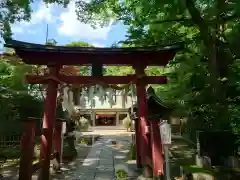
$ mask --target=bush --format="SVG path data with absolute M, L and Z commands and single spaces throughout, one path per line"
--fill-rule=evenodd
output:
M 19 133 L 17 132 L 22 132 L 23 128 L 23 121 L 28 119 L 28 117 L 33 117 L 40 118 L 38 122 L 37 123 L 37 127 L 38 129 L 40 124 L 40 120 L 43 116 L 43 101 L 36 98 L 28 94 L 19 94 L 11 91 L 7 89 L 0 89 L 0 131 L 2 134 L 6 134 L 14 132 Z
M 10 92 L 9 93 L 6 89 L 5 91 L 1 91 L 0 102 L 0 116 L 1 120 L 27 120 L 28 117 L 36 117 L 38 118 L 43 116 L 43 101 L 36 98 L 28 94 L 21 94 Z
M 79 121 L 78 122 L 78 129 L 81 130 L 87 130 L 89 126 L 89 120 L 83 117 L 80 117 Z

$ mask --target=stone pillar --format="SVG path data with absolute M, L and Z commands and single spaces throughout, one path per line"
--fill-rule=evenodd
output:
M 120 124 L 119 116 L 119 112 L 116 112 L 116 126 L 119 126 Z
M 122 107 L 124 110 L 126 102 L 125 101 L 125 90 L 123 88 L 121 95 L 122 103 Z
M 41 139 L 40 154 L 40 159 L 43 160 L 42 167 L 40 171 L 39 178 L 41 180 L 49 180 L 50 158 L 52 152 L 53 136 L 53 129 L 55 125 L 56 118 L 57 92 L 58 88 L 58 84 L 56 81 L 52 80 L 48 80 L 47 90 L 46 94 L 46 98 L 44 106 L 44 115 L 43 122 Z M 49 74 L 53 76 L 57 76 L 59 72 L 59 67 L 54 66 L 50 66 L 49 69 Z
M 94 111 L 92 111 L 91 116 L 92 122 L 92 126 L 96 126 L 96 112 Z
M 54 167 L 54 170 L 60 170 L 60 166 L 62 158 L 61 159 L 62 155 L 62 126 L 63 122 L 61 120 L 57 119 L 55 126 L 54 133 L 54 153 L 57 153 L 56 162 L 53 167 Z
M 19 176 L 19 180 L 31 180 L 32 178 L 32 169 L 33 157 L 35 140 L 36 124 L 35 120 L 29 120 L 24 122 L 24 133 L 22 137 L 21 138 L 21 147 L 22 153 L 20 161 Z

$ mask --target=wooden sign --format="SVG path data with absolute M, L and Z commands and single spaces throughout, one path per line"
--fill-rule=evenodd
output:
M 160 125 L 160 132 L 162 144 L 165 145 L 171 144 L 171 128 L 170 124 L 169 124 L 166 122 L 164 122 L 164 123 Z

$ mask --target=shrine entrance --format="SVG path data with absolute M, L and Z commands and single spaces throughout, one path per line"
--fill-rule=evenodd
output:
M 61 129 L 56 120 L 56 101 L 58 88 L 59 84 L 74 84 L 85 85 L 98 84 L 107 87 L 119 84 L 135 84 L 137 92 L 138 112 L 139 121 L 135 125 L 137 160 L 137 166 L 144 169 L 144 173 L 145 177 L 149 176 L 150 170 L 153 166 L 152 160 L 154 156 L 150 150 L 154 144 L 155 139 L 149 139 L 149 135 L 150 131 L 149 124 L 147 117 L 148 112 L 146 98 L 146 84 L 164 84 L 168 82 L 166 76 L 149 76 L 145 75 L 145 68 L 148 66 L 165 66 L 169 61 L 173 59 L 176 53 L 180 49 L 179 45 L 171 45 L 160 48 L 102 48 L 80 47 L 47 46 L 11 40 L 5 43 L 5 47 L 14 48 L 16 53 L 26 64 L 35 65 L 44 65 L 48 66 L 49 72 L 43 75 L 31 74 L 26 75 L 26 81 L 30 84 L 47 84 L 47 89 L 44 110 L 44 114 L 41 141 L 40 156 L 41 180 L 49 180 L 50 175 L 49 171 L 52 148 L 54 145 L 54 152 L 61 154 L 61 130 L 59 134 L 59 128 Z M 33 148 L 35 140 L 35 136 L 34 121 L 32 120 L 27 122 L 25 128 L 25 133 L 22 139 L 22 147 L 23 153 L 20 164 L 19 177 L 20 180 L 31 180 L 33 169 L 32 162 Z M 111 65 L 132 66 L 135 70 L 135 74 L 126 76 L 103 76 L 103 66 Z M 72 66 L 75 65 L 88 65 L 92 66 L 92 76 L 69 76 L 61 74 L 60 71 L 64 66 Z M 155 176 L 163 175 L 163 157 L 158 162 L 160 168 L 156 172 Z M 157 150 L 162 153 L 162 147 L 158 144 Z
M 95 123 L 96 126 L 115 126 L 116 124 L 116 113 L 115 115 L 113 114 L 96 114 L 96 118 Z

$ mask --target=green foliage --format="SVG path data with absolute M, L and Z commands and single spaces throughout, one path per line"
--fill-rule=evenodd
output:
M 136 145 L 132 143 L 131 142 L 130 149 L 128 156 L 129 160 L 136 160 L 137 153 L 136 152 Z
M 73 42 L 69 44 L 65 45 L 68 47 L 94 47 L 94 46 L 83 41 L 77 41 Z M 90 70 L 88 66 L 76 66 L 74 67 L 80 68 L 80 74 L 85 76 L 89 75 Z
M 24 63 L 19 63 L 16 65 L 7 59 L 0 57 L 0 84 L 3 84 L 8 87 L 15 90 L 26 90 L 27 88 L 26 84 L 23 77 L 26 73 L 31 72 L 32 68 L 31 66 L 23 64 Z
M 117 174 L 117 179 L 124 179 L 128 177 L 127 171 L 126 173 L 124 170 L 119 170 L 115 173 Z
M 82 41 L 73 41 L 75 42 L 70 42 L 72 43 L 65 45 L 68 47 L 94 47 L 94 46 L 86 42 Z
M 129 25 L 127 37 L 127 40 L 123 42 L 123 46 L 158 46 L 175 42 L 184 42 L 185 46 L 184 50 L 176 55 L 176 57 L 170 62 L 165 70 L 158 67 L 152 67 L 145 70 L 148 75 L 167 75 L 169 80 L 167 85 L 159 85 L 155 86 L 158 95 L 164 101 L 175 104 L 177 108 L 179 116 L 187 116 L 189 120 L 189 131 L 194 131 L 197 129 L 227 129 L 231 128 L 235 131 L 239 131 L 240 122 L 239 119 L 239 71 L 239 38 L 240 26 L 239 22 L 240 8 L 240 1 L 224 1 L 220 0 L 214 1 L 210 1 L 204 0 L 200 1 L 192 0 L 178 1 L 172 0 L 154 1 L 144 0 L 128 1 L 108 0 L 104 1 L 94 0 L 87 2 L 80 0 L 76 3 L 78 4 L 77 13 L 80 21 L 91 23 L 93 26 L 102 25 L 106 25 L 113 21 L 121 21 L 125 24 Z M 133 72 L 121 67 L 112 67 L 105 70 L 107 75 L 125 75 Z
M 24 78 L 25 74 L 32 71 L 32 66 L 26 65 L 20 61 L 18 62 L 7 59 L 1 57 L 0 62 L 0 120 L 1 118 L 0 125 L 1 126 L 0 131 L 2 133 L 14 133 L 12 132 L 18 133 L 23 130 L 23 125 L 21 121 L 26 120 L 30 117 L 34 117 L 41 118 L 43 115 L 43 101 L 37 96 L 32 96 L 32 90 L 35 88 L 31 88 L 24 82 L 25 76 Z
M 109 76 L 123 76 L 130 75 L 135 73 L 134 69 L 132 67 L 124 66 L 108 66 L 110 67 L 106 67 L 105 70 L 104 75 Z
M 0 110 L 1 108 L 0 115 L 1 121 L 12 121 L 27 120 L 29 116 L 30 117 L 35 117 L 39 118 L 42 117 L 43 107 L 43 103 L 41 100 L 37 99 L 30 95 L 26 94 L 21 94 L 16 91 L 16 92 L 11 91 L 10 92 L 8 88 L 5 89 L 0 91 L 1 92 L 0 101 Z

